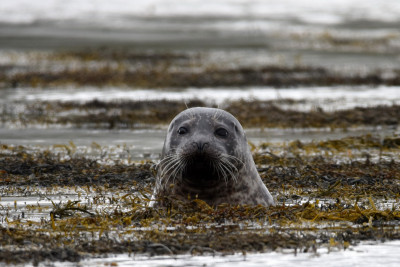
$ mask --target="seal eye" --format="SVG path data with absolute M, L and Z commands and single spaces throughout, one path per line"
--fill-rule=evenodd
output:
M 218 128 L 215 132 L 216 135 L 220 137 L 227 137 L 228 135 L 228 131 L 226 129 L 222 128 Z
M 187 133 L 188 131 L 188 129 L 184 127 L 180 127 L 177 132 L 178 132 L 179 135 L 183 135 Z

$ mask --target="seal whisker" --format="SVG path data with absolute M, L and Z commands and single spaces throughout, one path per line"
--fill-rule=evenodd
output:
M 225 158 L 223 157 L 222 156 L 220 160 L 222 164 L 225 168 L 226 168 L 232 178 L 236 183 L 237 180 L 237 175 L 239 171 L 237 167 L 231 162 Z
M 161 173 L 159 174 L 162 176 L 166 173 L 166 169 L 168 169 L 171 165 L 172 164 L 177 160 L 176 155 L 172 155 L 170 156 L 169 156 L 159 163 L 158 167 L 159 167 Z
M 175 160 L 173 160 L 166 165 L 161 172 L 161 176 L 163 176 L 169 173 L 174 167 L 175 166 L 180 163 L 178 162 L 180 161 L 173 159 Z
M 219 119 L 222 114 L 222 110 L 218 109 L 217 108 L 213 116 L 212 117 L 213 120 L 216 121 Z
M 226 161 L 227 166 L 232 170 L 232 173 L 236 173 L 235 174 L 239 172 L 238 168 L 232 163 L 230 161 Z
M 183 160 L 182 160 L 180 165 L 178 165 L 177 169 L 175 171 L 176 175 L 173 176 L 174 180 L 173 180 L 175 184 L 175 180 L 179 177 L 181 179 L 182 179 L 182 175 L 185 170 L 186 170 L 188 161 L 187 157 L 184 157 Z
M 230 178 L 232 178 L 232 180 L 236 182 L 239 171 L 232 162 L 223 157 L 221 157 L 221 160 L 220 160 L 222 164 L 221 165 L 226 169 L 229 174 Z
M 177 158 L 177 162 L 171 166 L 170 166 L 168 170 L 169 172 L 172 168 L 172 171 L 168 178 L 171 178 L 172 176 L 172 183 L 174 184 L 176 183 L 176 179 L 179 178 L 181 179 L 183 173 L 187 167 L 187 164 L 190 159 L 185 155 L 177 155 L 176 160 Z
M 169 182 L 171 177 L 174 178 L 176 174 L 177 168 L 181 163 L 180 158 L 179 156 L 175 154 L 167 163 L 166 165 L 161 167 L 161 171 L 160 176 L 163 177 L 167 176 L 167 178 L 163 183 L 164 186 L 168 185 Z M 171 170 L 172 170 L 172 174 L 168 175 Z
M 235 171 L 229 168 L 229 166 L 225 165 L 225 168 L 228 169 L 230 177 L 234 182 L 237 182 L 237 177 L 235 176 L 237 176 Z
M 157 168 L 163 168 L 163 166 L 176 157 L 176 154 L 171 154 L 166 156 L 157 164 Z
M 187 103 L 185 101 L 184 103 L 187 109 L 188 114 L 188 118 L 192 120 L 195 119 L 195 115 L 193 111 L 192 113 L 192 109 L 188 107 Z
M 238 172 L 239 171 L 237 167 L 236 168 L 235 163 L 237 163 L 237 161 L 241 162 L 238 158 L 224 154 L 221 154 L 219 158 L 222 161 L 232 167 Z M 236 162 L 232 162 L 228 159 L 232 159 Z
M 181 163 L 180 159 L 178 158 L 180 157 L 176 157 L 173 161 L 172 160 L 165 171 L 165 174 L 168 174 L 172 169 L 173 171 L 172 173 L 176 172 L 176 168 L 174 167 L 178 167 Z
M 226 171 L 223 167 L 223 163 L 222 162 L 218 162 L 217 166 L 218 168 L 219 173 L 221 173 L 226 186 L 227 186 L 228 178 L 227 172 Z
M 189 108 L 186 101 L 184 101 L 184 103 L 186 107 L 187 110 L 189 110 Z
M 228 180 L 229 182 L 230 177 L 232 177 L 231 171 L 228 169 L 227 169 L 225 165 L 221 164 L 221 169 L 224 169 L 224 172 L 225 176 L 224 174 L 225 185 L 227 185 Z
M 241 163 L 239 164 L 245 165 L 244 162 L 237 157 L 231 155 L 225 154 L 221 154 L 223 157 L 231 159 L 238 163 Z

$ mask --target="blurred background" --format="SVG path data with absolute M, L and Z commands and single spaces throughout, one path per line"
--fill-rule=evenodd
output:
M 0 85 L 1 143 L 50 145 L 68 140 L 87 145 L 94 141 L 103 144 L 128 144 L 150 156 L 161 147 L 165 128 L 173 116 L 188 106 L 218 106 L 232 112 L 250 131 L 253 141 L 289 141 L 297 138 L 309 140 L 339 135 L 357 134 L 374 131 L 383 134 L 397 133 L 400 93 L 400 2 L 395 0 L 338 0 L 322 1 L 300 0 L 225 0 L 209 1 L 187 0 L 110 1 L 100 0 L 73 1 L 51 0 L 36 2 L 24 0 L 2 0 L 0 7 Z M 302 129 L 300 133 L 292 129 Z
M 32 49 L 36 50 L 57 49 L 69 49 L 116 47 L 143 50 L 214 52 L 212 56 L 217 62 L 226 59 L 235 59 L 247 64 L 302 64 L 351 69 L 364 69 L 370 67 L 399 67 L 399 45 L 400 3 L 395 0 L 378 1 L 372 0 L 360 1 L 331 0 L 327 1 L 261 0 L 176 1 L 170 0 L 133 1 L 121 0 L 111 2 L 100 0 L 72 1 L 48 0 L 40 3 L 24 0 L 4 0 L 0 7 L 1 37 L 0 48 L 5 49 Z

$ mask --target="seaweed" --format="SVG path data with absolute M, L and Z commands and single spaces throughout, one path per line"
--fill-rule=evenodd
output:
M 45 260 L 55 260 L 77 262 L 87 257 L 112 253 L 119 253 L 174 256 L 181 254 L 204 255 L 222 255 L 234 253 L 264 252 L 288 249 L 296 253 L 316 253 L 323 246 L 332 250 L 346 249 L 363 240 L 387 240 L 400 239 L 400 185 L 400 165 L 397 159 L 360 159 L 348 153 L 348 149 L 364 150 L 373 155 L 379 154 L 382 149 L 396 157 L 399 150 L 395 136 L 382 138 L 368 135 L 320 142 L 293 142 L 285 144 L 261 144 L 253 147 L 253 155 L 261 177 L 277 200 L 277 205 L 273 207 L 222 205 L 213 208 L 198 198 L 182 203 L 174 199 L 167 208 L 153 208 L 148 206 L 154 182 L 151 162 L 135 163 L 129 165 L 116 161 L 111 165 L 100 164 L 93 160 L 75 156 L 73 152 L 68 159 L 62 159 L 50 151 L 29 151 L 24 147 L 2 145 L 0 153 L 0 185 L 2 197 L 9 196 L 34 195 L 50 201 L 50 206 L 33 205 L 19 206 L 15 200 L 14 206 L 0 205 L 0 215 L 2 223 L 0 230 L 0 258 L 7 263 L 24 263 L 31 259 L 34 266 Z M 76 199 L 55 202 L 53 193 L 63 195 L 64 190 L 73 191 Z M 45 214 L 41 221 L 32 221 L 28 215 L 18 216 L 23 212 Z M 13 253 L 16 246 L 20 247 L 17 253 Z
M 233 68 L 205 63 L 200 54 L 158 53 L 127 51 L 115 49 L 99 49 L 97 50 L 63 51 L 44 54 L 29 54 L 31 64 L 26 68 L 20 68 L 17 63 L 3 66 L 4 71 L 0 75 L 0 85 L 4 88 L 13 88 L 26 86 L 35 87 L 47 87 L 71 85 L 78 86 L 123 86 L 147 88 L 186 88 L 190 86 L 199 87 L 244 86 L 271 86 L 278 87 L 319 86 L 352 85 L 400 85 L 400 73 L 399 69 L 393 69 L 389 78 L 384 70 L 376 70 L 370 73 L 338 73 L 325 68 L 305 66 L 298 64 L 293 66 L 268 65 L 253 67 L 242 66 Z M 38 70 L 37 66 L 47 65 L 52 62 L 47 69 Z
M 107 101 L 95 100 L 84 103 L 59 101 L 48 101 L 27 103 L 23 112 L 14 112 L 5 102 L 3 110 L 11 110 L 4 115 L 5 122 L 18 125 L 22 124 L 51 126 L 56 125 L 66 125 L 81 128 L 108 129 L 128 129 L 149 128 L 169 123 L 176 115 L 188 107 L 206 106 L 217 107 L 198 99 L 193 99 L 185 103 L 181 101 L 158 100 L 152 101 L 137 101 L 133 100 Z M 396 128 L 400 122 L 400 105 L 395 105 L 364 107 L 357 107 L 345 110 L 326 112 L 316 110 L 304 111 L 285 109 L 281 108 L 273 101 L 249 100 L 227 101 L 220 107 L 237 117 L 242 122 L 244 127 L 266 128 L 270 127 L 283 128 L 314 128 L 345 129 L 363 126 L 382 126 Z M 384 145 L 399 145 L 399 140 L 383 140 Z M 380 140 L 372 140 L 377 143 Z

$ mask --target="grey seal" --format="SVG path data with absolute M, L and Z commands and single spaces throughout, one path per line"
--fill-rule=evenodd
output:
M 244 130 L 238 120 L 231 114 L 221 109 L 197 107 L 188 109 L 178 114 L 171 122 L 168 129 L 162 152 L 160 161 L 157 167 L 157 175 L 155 188 L 150 206 L 166 206 L 166 199 L 173 199 L 181 201 L 186 201 L 190 199 L 201 199 L 211 206 L 216 206 L 224 203 L 232 205 L 262 205 L 267 206 L 274 205 L 274 200 L 267 188 L 262 181 L 257 171 L 247 140 Z

